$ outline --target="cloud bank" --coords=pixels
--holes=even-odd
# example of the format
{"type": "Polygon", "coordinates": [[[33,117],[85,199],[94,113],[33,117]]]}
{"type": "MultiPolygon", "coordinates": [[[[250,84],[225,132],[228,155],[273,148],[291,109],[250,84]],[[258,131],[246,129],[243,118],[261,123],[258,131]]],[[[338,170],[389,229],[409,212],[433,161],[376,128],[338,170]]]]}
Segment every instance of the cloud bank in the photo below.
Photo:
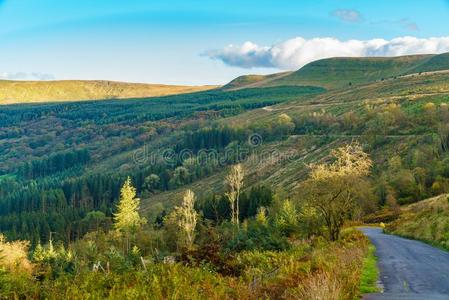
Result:
{"type": "Polygon", "coordinates": [[[29,73],[23,72],[14,72],[16,73],[2,72],[4,73],[0,73],[0,79],[7,80],[38,80],[36,81],[55,80],[55,76],[51,74],[47,74],[38,72],[33,72],[29,73]]]}
{"type": "Polygon", "coordinates": [[[215,50],[207,51],[204,55],[212,59],[221,61],[227,65],[244,68],[255,68],[260,67],[271,68],[275,68],[283,70],[294,70],[299,68],[310,62],[320,59],[335,57],[359,57],[378,56],[382,57],[407,55],[416,54],[435,54],[449,52],[449,37],[427,38],[420,39],[413,37],[400,37],[389,40],[382,39],[360,40],[350,40],[344,41],[334,38],[321,38],[305,39],[301,37],[297,37],[271,46],[260,46],[251,42],[247,42],[240,46],[230,45],[220,50],[215,50]]]}

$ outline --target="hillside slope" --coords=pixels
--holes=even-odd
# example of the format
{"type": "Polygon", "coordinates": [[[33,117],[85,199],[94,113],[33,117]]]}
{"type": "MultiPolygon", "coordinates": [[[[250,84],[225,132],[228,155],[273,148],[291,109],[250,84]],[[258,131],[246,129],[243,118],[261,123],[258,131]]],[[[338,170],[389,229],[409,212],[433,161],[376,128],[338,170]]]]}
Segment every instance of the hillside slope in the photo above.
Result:
{"type": "Polygon", "coordinates": [[[432,198],[404,207],[398,220],[394,222],[387,227],[388,232],[410,238],[421,240],[444,248],[449,249],[449,194],[443,194],[442,195],[432,198]]]}
{"type": "Polygon", "coordinates": [[[302,85],[313,86],[318,86],[330,89],[350,87],[354,85],[363,84],[415,73],[430,72],[445,70],[449,70],[449,53],[438,55],[418,55],[394,57],[342,58],[336,58],[324,59],[312,62],[295,72],[275,74],[266,76],[258,76],[256,81],[250,79],[254,77],[242,77],[237,80],[232,82],[225,86],[233,88],[258,87],[302,85]]]}
{"type": "MultiPolygon", "coordinates": [[[[348,89],[336,90],[321,94],[251,111],[218,121],[223,125],[227,124],[237,128],[252,127],[262,141],[251,158],[243,163],[246,173],[246,189],[260,184],[286,191],[293,196],[297,194],[300,182],[305,179],[308,173],[307,165],[325,161],[332,150],[347,143],[358,141],[365,145],[378,166],[378,170],[387,168],[389,159],[393,156],[405,157],[430,150],[421,145],[426,139],[429,143],[429,135],[434,129],[429,127],[423,131],[422,124],[416,122],[414,118],[424,120],[421,108],[427,102],[449,103],[449,74],[437,73],[386,80],[348,89]],[[296,121],[295,132],[286,139],[273,141],[263,128],[273,127],[281,115],[287,115],[296,121]]],[[[223,181],[227,168],[221,171],[189,185],[200,197],[223,190],[223,181]]],[[[172,205],[180,198],[184,188],[163,192],[143,201],[142,205],[145,212],[151,212],[159,210],[162,203],[166,206],[172,205]]],[[[410,199],[409,191],[404,191],[409,187],[401,187],[400,179],[391,179],[398,184],[398,201],[406,204],[410,199]]],[[[431,164],[425,164],[423,159],[421,168],[434,168],[431,164]]],[[[391,175],[400,178],[403,173],[391,175]]],[[[441,162],[443,157],[436,159],[441,162]]]]}
{"type": "MultiPolygon", "coordinates": [[[[122,101],[99,101],[11,106],[3,106],[0,115],[0,173],[5,175],[0,180],[0,229],[13,237],[20,232],[30,232],[11,215],[36,213],[43,225],[29,235],[35,241],[39,232],[49,232],[43,227],[51,219],[39,206],[49,197],[56,197],[64,192],[58,201],[66,205],[73,205],[76,213],[99,209],[109,215],[118,195],[118,189],[124,178],[131,175],[142,200],[142,208],[149,221],[178,202],[186,188],[192,188],[201,200],[223,191],[223,181],[230,165],[235,164],[239,157],[231,151],[241,151],[245,159],[241,160],[245,170],[245,190],[261,184],[298,200],[301,182],[308,176],[308,165],[326,161],[330,152],[338,147],[356,141],[362,144],[375,162],[372,179],[377,194],[368,194],[363,198],[373,207],[385,206],[387,190],[395,190],[394,197],[400,205],[427,198],[449,187],[449,73],[440,72],[404,76],[351,87],[325,91],[319,88],[291,86],[246,89],[228,92],[219,89],[199,93],[157,98],[122,101]],[[153,174],[160,179],[156,187],[148,187],[144,181],[153,174]],[[199,150],[216,151],[212,158],[200,156],[209,153],[199,150]]],[[[74,222],[71,216],[62,221],[68,226],[74,222]]],[[[59,216],[58,206],[50,209],[59,216]]]]}
{"type": "Polygon", "coordinates": [[[224,90],[236,90],[244,88],[254,88],[266,85],[275,80],[276,80],[289,75],[293,72],[284,72],[282,73],[278,73],[267,75],[246,75],[240,76],[236,78],[224,86],[223,87],[224,90]]]}
{"type": "Polygon", "coordinates": [[[217,86],[177,86],[153,84],[126,83],[122,82],[102,81],[71,80],[67,81],[12,81],[0,80],[0,104],[30,103],[35,102],[48,102],[71,101],[90,100],[111,99],[134,98],[153,97],[194,92],[208,90],[215,88],[217,86]]]}

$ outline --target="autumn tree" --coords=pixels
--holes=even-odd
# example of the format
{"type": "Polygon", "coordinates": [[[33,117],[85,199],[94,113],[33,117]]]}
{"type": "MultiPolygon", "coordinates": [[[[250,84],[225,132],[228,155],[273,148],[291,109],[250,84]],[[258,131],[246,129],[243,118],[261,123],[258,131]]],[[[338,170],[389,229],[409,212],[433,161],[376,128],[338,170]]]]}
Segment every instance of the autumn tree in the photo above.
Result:
{"type": "Polygon", "coordinates": [[[145,223],[145,219],[140,217],[139,213],[140,199],[136,197],[136,190],[133,186],[130,177],[128,177],[121,189],[120,194],[120,198],[119,203],[117,207],[117,211],[114,215],[114,225],[116,230],[124,234],[125,234],[127,242],[126,249],[129,250],[129,236],[134,233],[141,225],[145,223]]]}
{"type": "Polygon", "coordinates": [[[341,229],[345,221],[352,216],[358,205],[357,201],[362,192],[360,187],[365,185],[366,178],[370,172],[372,162],[368,155],[363,151],[360,145],[355,143],[341,147],[333,151],[331,155],[334,160],[332,163],[324,164],[312,165],[310,176],[304,183],[305,198],[307,199],[307,205],[315,209],[324,222],[327,228],[330,240],[336,240],[339,238],[341,229]]]}
{"type": "Polygon", "coordinates": [[[5,271],[16,273],[20,272],[25,273],[31,275],[33,267],[31,263],[28,259],[28,254],[29,242],[25,241],[18,241],[8,242],[4,236],[4,235],[0,233],[0,270],[5,271]]]}
{"type": "Polygon", "coordinates": [[[231,212],[231,223],[238,225],[239,223],[239,200],[242,187],[243,187],[244,171],[240,163],[231,167],[231,171],[226,177],[226,181],[227,189],[226,196],[229,200],[231,212]]]}

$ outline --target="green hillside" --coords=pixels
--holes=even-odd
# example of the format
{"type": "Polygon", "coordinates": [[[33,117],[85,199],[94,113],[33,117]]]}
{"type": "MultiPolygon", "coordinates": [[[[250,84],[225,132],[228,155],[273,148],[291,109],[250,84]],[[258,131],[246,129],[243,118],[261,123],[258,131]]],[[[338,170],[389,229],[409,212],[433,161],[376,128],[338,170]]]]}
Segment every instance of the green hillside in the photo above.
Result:
{"type": "MultiPolygon", "coordinates": [[[[440,191],[431,189],[433,182],[446,186],[442,178],[449,175],[443,165],[449,161],[449,152],[443,151],[440,144],[446,144],[445,136],[437,133],[442,129],[441,120],[449,119],[449,114],[446,110],[449,99],[449,74],[424,74],[420,76],[406,77],[377,82],[349,89],[336,90],[321,94],[251,111],[218,121],[222,124],[229,124],[238,128],[245,127],[262,136],[264,140],[263,144],[257,149],[259,154],[273,153],[287,159],[278,163],[261,160],[256,156],[244,163],[248,176],[248,186],[265,184],[295,195],[300,191],[298,183],[305,179],[308,173],[307,165],[325,160],[330,151],[344,144],[359,141],[365,145],[377,163],[377,177],[387,181],[378,182],[380,189],[394,187],[396,202],[403,204],[425,198],[440,191]],[[274,138],[272,131],[279,119],[284,113],[293,119],[296,129],[285,139],[274,138]],[[399,160],[401,168],[396,172],[390,172],[388,168],[392,157],[399,160]],[[416,179],[418,170],[425,170],[426,182],[425,187],[416,179]],[[435,103],[435,115],[429,115],[423,107],[428,103],[435,103]],[[426,159],[412,161],[410,157],[428,152],[426,159]],[[403,176],[408,176],[406,184],[400,180],[403,176]],[[436,175],[435,169],[441,170],[442,174],[436,175]],[[436,118],[430,123],[429,118],[436,118]]],[[[222,171],[188,186],[200,195],[207,195],[223,189],[222,183],[226,170],[222,171]]],[[[171,206],[181,193],[182,189],[157,194],[143,204],[146,212],[161,209],[160,203],[171,206]]],[[[385,194],[377,201],[386,204],[385,194]]]]}
{"type": "Polygon", "coordinates": [[[41,102],[49,102],[72,101],[89,100],[112,99],[154,97],[168,95],[196,92],[216,88],[215,86],[178,86],[151,84],[144,84],[104,81],[69,80],[65,81],[14,81],[0,80],[0,105],[5,104],[41,102]]]}
{"type": "Polygon", "coordinates": [[[343,88],[350,87],[356,85],[385,80],[404,75],[417,73],[449,70],[449,53],[438,55],[420,55],[396,57],[379,57],[357,58],[333,58],[320,60],[312,62],[295,72],[277,74],[266,76],[258,76],[256,81],[250,79],[254,77],[244,77],[228,84],[234,88],[236,87],[243,88],[247,86],[256,87],[303,85],[314,86],[320,86],[328,89],[343,88]]]}
{"type": "Polygon", "coordinates": [[[444,54],[432,56],[428,57],[428,59],[424,60],[422,64],[419,65],[412,70],[411,69],[410,73],[429,72],[445,70],[449,70],[449,53],[444,53],[444,54]]]}
{"type": "MultiPolygon", "coordinates": [[[[447,243],[447,202],[441,201],[421,214],[419,201],[449,192],[449,72],[415,72],[419,59],[408,57],[400,64],[374,58],[368,72],[358,70],[365,59],[351,60],[352,72],[345,72],[344,80],[359,78],[360,84],[368,73],[374,81],[345,88],[287,85],[268,87],[255,87],[266,79],[245,80],[254,88],[228,90],[218,89],[178,95],[138,99],[7,105],[0,107],[0,230],[1,268],[0,283],[7,282],[5,292],[18,298],[59,296],[63,298],[77,292],[77,298],[126,298],[129,294],[150,297],[158,286],[157,297],[176,297],[174,286],[198,298],[282,298],[287,295],[299,300],[314,294],[326,299],[358,299],[362,264],[368,250],[367,239],[347,226],[366,217],[386,212],[398,213],[399,207],[417,203],[404,210],[397,233],[427,240],[447,243]],[[244,175],[239,187],[238,218],[234,217],[229,176],[239,163],[244,175]],[[118,221],[117,203],[140,200],[140,209],[129,214],[135,224],[123,225],[118,221]],[[320,209],[329,203],[342,218],[335,232],[320,209]],[[334,167],[355,154],[363,170],[353,176],[354,166],[334,167]],[[351,206],[340,206],[328,201],[316,203],[317,199],[328,200],[334,191],[339,202],[351,198],[351,206]],[[406,70],[414,76],[394,76],[378,81],[374,77],[406,70]],[[412,224],[415,218],[423,225],[418,228],[412,224]],[[31,251],[26,243],[9,241],[30,240],[31,251]],[[435,216],[435,222],[424,222],[430,216],[435,216]],[[376,70],[376,65],[386,69],[376,70]]],[[[292,74],[283,74],[270,79],[285,80],[292,74]]],[[[418,66],[432,65],[430,56],[418,66]]],[[[135,203],[128,203],[123,209],[136,207],[135,203]]],[[[327,81],[339,86],[336,77],[327,81]]]]}
{"type": "MultiPolygon", "coordinates": [[[[1,110],[1,170],[3,186],[1,231],[12,233],[12,228],[21,228],[18,224],[10,223],[11,203],[28,203],[28,184],[37,182],[40,195],[47,189],[56,190],[67,184],[78,186],[69,196],[78,199],[83,185],[93,186],[100,184],[103,188],[89,192],[99,199],[90,209],[99,209],[102,204],[108,207],[118,194],[109,194],[101,190],[114,183],[116,190],[124,176],[132,175],[142,193],[144,178],[153,173],[164,179],[163,186],[149,197],[143,194],[143,209],[153,217],[176,202],[187,186],[203,197],[222,190],[226,168],[221,165],[192,168],[189,176],[175,183],[176,169],[186,163],[177,159],[168,165],[163,163],[151,164],[167,148],[179,153],[185,149],[194,155],[201,149],[216,149],[220,154],[233,145],[248,147],[248,138],[255,134],[261,137],[262,145],[247,149],[279,154],[290,159],[277,163],[258,159],[257,152],[254,160],[243,161],[247,174],[247,188],[261,184],[284,190],[294,196],[299,184],[309,172],[305,165],[323,160],[333,148],[355,140],[362,142],[378,164],[376,178],[384,178],[386,183],[376,182],[380,189],[385,184],[396,190],[395,199],[400,203],[407,203],[428,197],[439,191],[431,188],[435,182],[444,186],[446,153],[446,105],[449,101],[449,74],[437,73],[381,81],[366,85],[326,92],[317,88],[297,87],[285,87],[241,90],[228,92],[216,91],[141,100],[89,102],[57,104],[6,106],[1,110]],[[80,163],[55,169],[52,163],[68,155],[78,155],[80,163]],[[386,172],[392,157],[400,156],[398,172],[386,172]],[[134,159],[136,153],[156,154],[141,164],[134,159]],[[424,186],[417,172],[422,169],[426,179],[424,186]],[[11,184],[25,187],[7,193],[11,184]],[[426,159],[411,159],[420,155],[426,159]],[[286,116],[292,120],[284,124],[286,116]],[[407,178],[407,185],[399,178],[407,178]]],[[[385,203],[385,195],[381,194],[376,202],[385,203]]],[[[233,161],[233,157],[225,157],[225,166],[233,161]]]]}
{"type": "Polygon", "coordinates": [[[259,87],[263,85],[267,85],[270,82],[291,74],[293,72],[282,72],[284,73],[279,73],[267,75],[245,75],[238,77],[227,84],[222,88],[225,90],[235,90],[243,88],[259,87]]]}

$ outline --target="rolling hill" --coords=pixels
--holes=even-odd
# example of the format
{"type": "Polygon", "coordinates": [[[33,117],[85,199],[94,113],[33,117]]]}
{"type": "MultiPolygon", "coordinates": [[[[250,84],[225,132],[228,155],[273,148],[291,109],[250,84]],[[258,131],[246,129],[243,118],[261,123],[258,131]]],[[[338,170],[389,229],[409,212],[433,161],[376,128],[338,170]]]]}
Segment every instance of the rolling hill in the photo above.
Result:
{"type": "MultiPolygon", "coordinates": [[[[358,86],[348,89],[333,90],[310,97],[305,97],[273,106],[253,110],[218,121],[223,124],[230,124],[234,127],[252,127],[264,140],[252,158],[244,162],[244,166],[247,171],[247,188],[261,184],[285,191],[292,197],[299,192],[299,183],[307,177],[309,164],[325,161],[330,151],[346,143],[357,141],[365,145],[376,162],[379,175],[387,169],[389,158],[395,155],[405,157],[429,151],[423,143],[439,144],[438,138],[432,136],[439,128],[427,125],[422,106],[429,102],[438,104],[449,103],[449,73],[425,73],[415,76],[405,76],[358,86]],[[297,121],[295,133],[286,139],[271,141],[261,128],[273,126],[283,113],[297,121]],[[268,159],[264,159],[263,155],[268,155],[268,159]],[[382,118],[393,118],[388,121],[382,118]]],[[[227,171],[226,169],[187,186],[202,196],[223,190],[223,179],[227,171]]],[[[161,209],[161,202],[168,206],[174,205],[184,189],[179,189],[155,195],[143,202],[144,211],[149,212],[161,209]]],[[[412,195],[415,191],[405,191],[406,187],[399,187],[398,200],[401,204],[419,200],[419,196],[412,195]]],[[[429,176],[436,165],[419,165],[419,168],[426,168],[429,176]]],[[[444,153],[438,159],[441,163],[448,153],[444,153]]],[[[411,175],[407,173],[391,175],[400,177],[411,175]]]]}
{"type": "Polygon", "coordinates": [[[267,75],[246,75],[240,76],[236,78],[227,84],[222,88],[225,90],[235,90],[243,88],[260,87],[266,85],[271,82],[278,79],[292,74],[292,72],[282,72],[284,73],[279,73],[267,75]]]}
{"type": "Polygon", "coordinates": [[[66,81],[14,81],[0,80],[0,105],[22,103],[49,102],[114,99],[154,97],[202,91],[216,88],[216,86],[182,86],[151,84],[145,84],[105,81],[70,80],[66,81]]]}
{"type": "Polygon", "coordinates": [[[296,85],[318,86],[330,89],[349,87],[355,85],[364,84],[410,74],[445,70],[449,70],[449,53],[437,55],[419,55],[395,57],[341,58],[333,58],[320,60],[312,62],[295,72],[288,73],[282,73],[264,76],[252,76],[254,75],[240,77],[224,86],[225,89],[239,89],[249,87],[289,86],[296,85]]]}

